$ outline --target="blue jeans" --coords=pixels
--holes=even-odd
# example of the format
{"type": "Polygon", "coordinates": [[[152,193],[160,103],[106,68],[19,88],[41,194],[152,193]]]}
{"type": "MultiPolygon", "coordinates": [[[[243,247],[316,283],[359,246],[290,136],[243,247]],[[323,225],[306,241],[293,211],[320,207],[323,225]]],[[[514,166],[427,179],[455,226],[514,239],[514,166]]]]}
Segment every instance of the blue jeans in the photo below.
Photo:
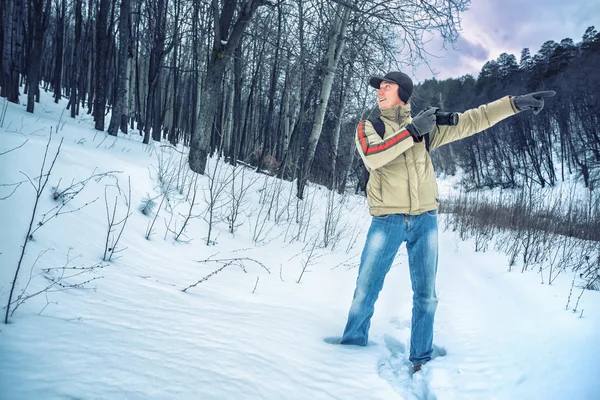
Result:
{"type": "Polygon", "coordinates": [[[373,218],[362,254],[354,296],[350,309],[347,323],[342,338],[341,344],[367,345],[370,320],[374,311],[374,305],[383,286],[384,279],[391,266],[401,244],[406,241],[413,296],[413,302],[411,326],[410,353],[409,359],[413,365],[423,364],[431,360],[433,345],[433,332],[434,316],[438,302],[435,291],[435,282],[438,260],[438,235],[437,212],[434,210],[418,215],[394,214],[373,218]]]}

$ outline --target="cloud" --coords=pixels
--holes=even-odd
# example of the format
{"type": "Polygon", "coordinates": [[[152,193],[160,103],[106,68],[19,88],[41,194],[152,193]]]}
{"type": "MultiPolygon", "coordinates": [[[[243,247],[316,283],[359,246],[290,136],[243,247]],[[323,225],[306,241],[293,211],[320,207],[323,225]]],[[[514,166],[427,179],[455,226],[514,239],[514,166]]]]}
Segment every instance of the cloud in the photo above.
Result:
{"type": "MultiPolygon", "coordinates": [[[[453,46],[449,44],[445,50],[441,48],[441,40],[437,35],[426,45],[426,49],[438,58],[430,57],[430,66],[437,74],[438,79],[461,76],[467,74],[477,75],[486,61],[497,58],[501,53],[515,54],[518,60],[522,49],[527,47],[535,54],[546,40],[558,41],[568,37],[578,42],[588,26],[595,25],[600,29],[600,2],[596,1],[576,0],[571,2],[563,0],[487,0],[485,1],[473,1],[469,10],[462,14],[461,36],[453,46]]],[[[425,66],[421,66],[415,72],[416,81],[432,78],[434,74],[425,66]]]]}

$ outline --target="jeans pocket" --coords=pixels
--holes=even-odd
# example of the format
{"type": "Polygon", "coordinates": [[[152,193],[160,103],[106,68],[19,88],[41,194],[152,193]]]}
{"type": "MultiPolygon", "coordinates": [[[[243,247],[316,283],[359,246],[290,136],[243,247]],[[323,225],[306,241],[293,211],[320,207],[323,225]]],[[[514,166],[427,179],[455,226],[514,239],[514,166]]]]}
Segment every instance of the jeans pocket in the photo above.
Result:
{"type": "Polygon", "coordinates": [[[431,210],[426,212],[428,216],[434,217],[437,216],[437,210],[431,210]]]}

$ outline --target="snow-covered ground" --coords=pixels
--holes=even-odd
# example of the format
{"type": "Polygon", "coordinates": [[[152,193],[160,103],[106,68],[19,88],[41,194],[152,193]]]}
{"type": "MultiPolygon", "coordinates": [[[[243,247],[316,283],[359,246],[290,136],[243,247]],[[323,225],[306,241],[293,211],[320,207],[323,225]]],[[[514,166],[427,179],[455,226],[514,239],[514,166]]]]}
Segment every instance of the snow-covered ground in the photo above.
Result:
{"type": "MultiPolygon", "coordinates": [[[[341,334],[354,288],[358,258],[370,222],[364,198],[348,195],[341,216],[342,237],[335,249],[315,247],[310,243],[323,229],[327,191],[312,184],[306,202],[314,202],[309,230],[294,242],[298,228],[293,215],[297,207],[292,184],[284,181],[278,211],[292,192],[288,215],[266,221],[262,233],[260,196],[275,186],[275,181],[261,174],[250,189],[235,235],[229,233],[226,221],[217,223],[211,236],[215,243],[207,247],[208,222],[194,217],[178,242],[166,226],[177,232],[189,210],[184,194],[172,196],[173,213],[161,208],[150,241],[145,238],[151,218],[137,210],[145,195],[158,196],[159,154],[163,160],[178,160],[177,152],[157,144],[143,145],[136,131],[115,139],[95,130],[88,114],[72,120],[62,104],[56,106],[45,93],[33,116],[22,107],[9,103],[0,133],[0,154],[26,143],[14,151],[0,155],[0,185],[23,182],[10,197],[0,202],[0,306],[5,307],[35,200],[35,192],[28,180],[36,181],[51,128],[53,133],[46,166],[50,165],[61,138],[64,143],[41,199],[34,224],[57,203],[51,199],[51,186],[65,187],[100,172],[115,171],[116,179],[92,180],[62,211],[82,210],[61,214],[39,228],[27,246],[13,300],[24,292],[32,294],[46,287],[62,270],[58,269],[72,259],[67,267],[89,267],[102,262],[108,229],[107,214],[117,199],[117,221],[126,214],[129,177],[131,182],[131,212],[113,260],[94,272],[62,281],[65,286],[97,277],[82,288],[41,294],[20,305],[7,325],[0,325],[0,399],[558,399],[599,399],[600,391],[600,293],[585,291],[575,313],[565,309],[573,274],[562,274],[552,286],[541,285],[537,273],[508,272],[506,256],[495,252],[475,253],[473,243],[460,241],[453,232],[440,232],[439,299],[434,341],[436,358],[413,376],[409,373],[408,344],[410,329],[411,295],[405,248],[401,249],[378,301],[371,329],[371,345],[363,348],[328,345],[322,338],[341,334]],[[242,266],[232,264],[190,289],[181,291],[224,265],[216,262],[198,262],[208,259],[247,259],[242,266]],[[297,283],[306,262],[308,268],[297,283]]],[[[194,216],[204,213],[207,176],[200,176],[194,216]]],[[[1,198],[10,194],[17,186],[0,186],[1,198]]],[[[569,302],[571,309],[582,290],[576,287],[569,302]]],[[[217,213],[226,215],[226,204],[217,213]]]]}

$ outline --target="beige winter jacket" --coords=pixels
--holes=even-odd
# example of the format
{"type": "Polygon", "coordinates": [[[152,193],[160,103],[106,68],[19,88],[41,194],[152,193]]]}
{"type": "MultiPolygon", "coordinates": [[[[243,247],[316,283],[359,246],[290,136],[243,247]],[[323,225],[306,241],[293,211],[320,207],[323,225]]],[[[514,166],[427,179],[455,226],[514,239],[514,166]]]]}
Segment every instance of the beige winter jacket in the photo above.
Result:
{"type": "MultiPolygon", "coordinates": [[[[437,209],[438,205],[438,191],[432,162],[424,141],[416,142],[404,126],[411,122],[410,104],[399,106],[381,112],[381,118],[385,126],[384,139],[380,137],[369,121],[361,121],[357,127],[355,140],[357,148],[370,175],[366,191],[371,215],[376,216],[401,213],[414,215],[437,209]]],[[[510,97],[506,96],[498,100],[467,111],[460,114],[457,126],[436,126],[430,134],[430,151],[440,146],[475,134],[518,112],[510,97]]]]}

